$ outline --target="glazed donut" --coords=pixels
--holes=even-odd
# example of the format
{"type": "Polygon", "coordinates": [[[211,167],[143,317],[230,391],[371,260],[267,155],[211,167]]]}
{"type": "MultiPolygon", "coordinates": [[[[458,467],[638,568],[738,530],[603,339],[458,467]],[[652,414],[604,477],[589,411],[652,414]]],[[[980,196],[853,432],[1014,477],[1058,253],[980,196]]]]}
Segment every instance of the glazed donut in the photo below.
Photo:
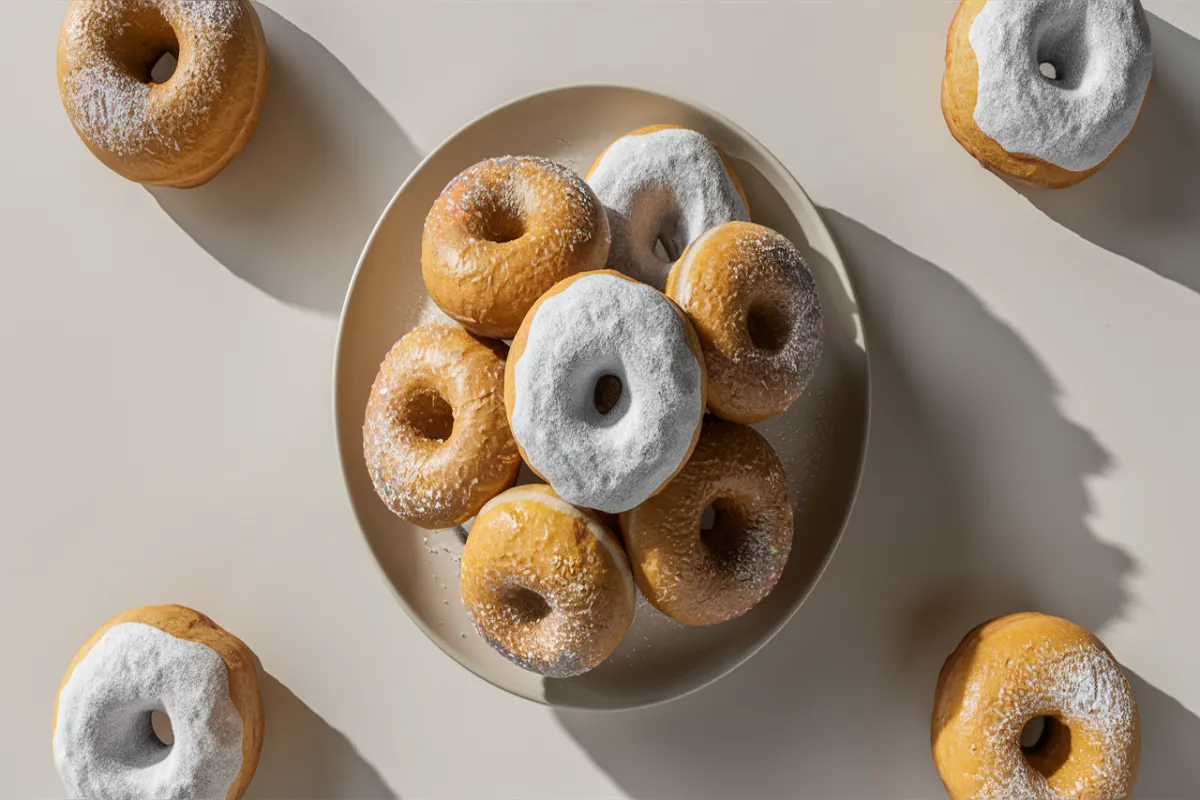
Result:
{"type": "Polygon", "coordinates": [[[252,653],[241,641],[198,612],[178,605],[144,606],[123,613],[106,622],[75,655],[60,686],[54,709],[53,755],[69,797],[104,798],[241,798],[254,774],[262,747],[264,717],[252,653]],[[168,715],[174,740],[166,746],[152,730],[151,715],[155,711],[168,715]]]}
{"type": "Polygon", "coordinates": [[[743,424],[761,421],[783,413],[798,397],[819,365],[823,341],[823,325],[820,298],[815,281],[799,251],[783,236],[767,228],[747,222],[731,222],[709,230],[686,249],[669,273],[666,294],[684,310],[700,338],[708,374],[708,408],[717,416],[743,424]]]}
{"type": "Polygon", "coordinates": [[[537,301],[517,332],[505,370],[505,406],[514,437],[526,463],[569,503],[610,513],[628,510],[660,490],[682,467],[695,447],[706,402],[706,374],[699,342],[690,323],[676,305],[657,290],[612,271],[598,271],[575,276],[557,284],[537,301]]]}
{"type": "Polygon", "coordinates": [[[505,416],[503,392],[505,346],[501,343],[480,340],[455,324],[434,322],[414,329],[395,344],[383,362],[372,387],[363,428],[365,461],[378,495],[395,514],[416,525],[430,529],[451,527],[469,519],[491,498],[514,483],[521,461],[505,416]]]}
{"type": "Polygon", "coordinates": [[[655,125],[633,131],[609,145],[596,160],[586,178],[607,210],[612,239],[607,266],[663,290],[671,264],[690,243],[711,227],[733,220],[749,221],[748,203],[741,185],[727,157],[701,133],[672,125],[655,125]],[[665,263],[655,251],[660,241],[669,261],[665,263]]]}
{"type": "Polygon", "coordinates": [[[67,115],[86,146],[107,166],[127,179],[146,184],[187,188],[203,184],[220,172],[250,140],[258,121],[268,79],[268,55],[260,21],[249,0],[71,0],[59,38],[57,63],[60,94],[67,115]],[[163,83],[153,83],[151,72],[158,59],[169,52],[179,59],[174,73],[163,83]]]}
{"type": "Polygon", "coordinates": [[[580,272],[603,268],[608,254],[610,240],[608,222],[600,202],[589,187],[568,168],[543,158],[507,156],[485,160],[464,171],[445,188],[426,218],[422,242],[422,272],[429,294],[445,313],[476,334],[496,338],[510,339],[537,298],[560,280],[580,272]]]}
{"type": "Polygon", "coordinates": [[[649,602],[669,617],[688,625],[709,625],[744,615],[770,593],[779,580],[789,556],[793,534],[793,514],[788,499],[783,465],[769,443],[752,428],[708,417],[694,453],[680,474],[659,494],[620,516],[620,527],[637,584],[649,602]],[[713,514],[712,528],[702,529],[704,512],[711,507],[713,514]]]}
{"type": "Polygon", "coordinates": [[[949,128],[960,144],[990,170],[1035,185],[1060,189],[1078,183],[1098,171],[1132,132],[1141,110],[1154,65],[1148,24],[1140,0],[962,0],[949,30],[941,105],[949,128]]]}
{"type": "Polygon", "coordinates": [[[1002,798],[1119,800],[1129,797],[1136,779],[1140,746],[1138,713],[1129,681],[1110,652],[1091,633],[1066,620],[1035,613],[1020,613],[990,621],[971,631],[945,663],[939,676],[932,722],[933,758],[951,800],[1002,798]],[[1022,741],[1026,725],[1036,719],[1045,724],[1039,739],[1022,741]]]}
{"type": "Polygon", "coordinates": [[[596,667],[616,649],[634,617],[635,591],[626,556],[617,541],[595,514],[576,508],[558,497],[547,485],[521,485],[500,494],[483,507],[471,530],[461,558],[461,597],[481,636],[514,663],[549,677],[571,677],[596,667]]]}

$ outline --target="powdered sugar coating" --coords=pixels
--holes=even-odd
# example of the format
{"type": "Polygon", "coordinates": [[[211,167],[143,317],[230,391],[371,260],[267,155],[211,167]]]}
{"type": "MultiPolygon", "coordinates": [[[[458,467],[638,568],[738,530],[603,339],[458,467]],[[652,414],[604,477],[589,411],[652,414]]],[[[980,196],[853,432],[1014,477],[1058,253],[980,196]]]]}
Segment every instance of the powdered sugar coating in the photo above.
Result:
{"type": "Polygon", "coordinates": [[[700,337],[709,377],[709,406],[717,415],[740,422],[758,422],[783,412],[795,401],[816,371],[822,355],[824,337],[822,307],[816,281],[796,247],[779,233],[753,223],[733,222],[710,230],[691,245],[674,269],[667,292],[687,313],[700,337]],[[754,340],[768,337],[753,329],[759,320],[771,328],[769,342],[754,340]]]}
{"type": "Polygon", "coordinates": [[[596,164],[587,181],[607,209],[612,240],[608,262],[608,267],[626,274],[662,290],[672,264],[687,246],[707,230],[728,221],[750,219],[745,204],[716,147],[703,134],[687,129],[669,128],[648,133],[625,136],[613,143],[596,164]],[[660,239],[671,261],[664,263],[654,251],[660,239]]]}
{"type": "Polygon", "coordinates": [[[60,693],[53,741],[55,762],[69,796],[92,798],[174,798],[225,797],[242,767],[242,720],[230,697],[227,666],[217,652],[202,644],[178,638],[144,623],[121,623],[108,630],[77,665],[60,693]],[[174,745],[166,746],[154,736],[149,717],[154,710],[165,712],[172,722],[174,745]]]}
{"type": "Polygon", "coordinates": [[[1071,171],[1085,172],[1106,160],[1131,132],[1139,114],[1154,65],[1148,24],[1140,0],[989,0],[973,21],[968,38],[979,65],[978,97],[973,118],[981,130],[1009,152],[1030,155],[1071,171]],[[1048,79],[1038,70],[1040,62],[1054,65],[1057,79],[1048,79]]]}
{"type": "MultiPolygon", "coordinates": [[[[230,67],[256,45],[253,12],[244,0],[76,0],[70,5],[60,38],[60,89],[65,109],[82,138],[96,150],[119,157],[169,160],[172,154],[203,147],[213,125],[229,126],[218,110],[236,88],[227,74],[230,67]],[[178,62],[174,74],[163,84],[150,83],[150,64],[130,63],[131,54],[145,50],[144,40],[167,41],[178,39],[178,62]]],[[[250,107],[254,91],[238,102],[250,107]]],[[[230,141],[240,133],[240,127],[231,126],[230,141]]],[[[217,146],[214,156],[225,155],[225,148],[217,146]]]]}
{"type": "Polygon", "coordinates": [[[530,463],[568,503],[615,513],[635,507],[659,488],[679,467],[689,454],[703,411],[703,366],[689,347],[686,325],[671,302],[653,288],[606,273],[580,276],[563,291],[544,300],[533,313],[523,353],[515,365],[515,395],[512,413],[512,431],[530,463]],[[605,415],[595,409],[595,385],[605,375],[617,376],[624,388],[616,405],[605,415]]]}

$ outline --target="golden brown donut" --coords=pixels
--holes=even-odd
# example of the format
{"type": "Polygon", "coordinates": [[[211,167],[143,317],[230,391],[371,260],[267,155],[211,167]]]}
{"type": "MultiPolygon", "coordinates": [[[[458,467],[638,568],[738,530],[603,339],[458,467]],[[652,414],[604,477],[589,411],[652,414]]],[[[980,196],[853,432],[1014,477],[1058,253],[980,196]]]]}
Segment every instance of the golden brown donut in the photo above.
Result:
{"type": "Polygon", "coordinates": [[[769,443],[752,428],[708,417],[705,421],[698,445],[684,469],[659,494],[619,517],[623,538],[637,584],[649,601],[659,610],[681,623],[708,626],[744,615],[770,593],[778,581],[789,557],[793,533],[793,513],[787,497],[786,480],[781,462],[769,443]],[[703,513],[711,507],[714,515],[711,529],[702,530],[703,513]]]}
{"type": "Polygon", "coordinates": [[[483,507],[471,530],[463,552],[461,567],[461,597],[480,634],[503,655],[520,666],[550,677],[571,677],[596,667],[616,649],[634,617],[635,590],[625,553],[597,515],[570,505],[545,485],[521,485],[500,494],[483,507]]]}
{"type": "Polygon", "coordinates": [[[990,621],[972,630],[943,665],[938,681],[932,723],[933,758],[951,800],[998,798],[1117,800],[1129,797],[1136,779],[1140,748],[1139,718],[1131,686],[1116,659],[1092,634],[1072,622],[1038,613],[1019,613],[990,621]],[[1022,741],[1026,725],[1039,718],[1045,726],[1037,741],[1022,741]]]}
{"type": "Polygon", "coordinates": [[[490,498],[514,483],[521,461],[505,416],[503,390],[505,346],[499,342],[480,340],[453,323],[430,323],[412,330],[394,345],[382,364],[372,388],[363,429],[365,460],[377,493],[393,512],[417,526],[432,529],[450,527],[471,518],[490,498]]]}
{"type": "Polygon", "coordinates": [[[106,165],[124,177],[143,184],[186,188],[201,185],[219,173],[247,144],[257,125],[268,79],[268,55],[260,20],[249,0],[71,0],[60,34],[57,59],[60,96],[68,116],[85,145],[106,165]],[[174,73],[162,84],[152,82],[151,69],[168,52],[179,60],[174,73]]]}
{"type": "Polygon", "coordinates": [[[823,322],[819,292],[814,279],[799,251],[783,236],[763,226],[747,222],[731,222],[711,229],[687,248],[671,270],[665,292],[684,310],[699,335],[709,376],[707,405],[714,414],[731,421],[751,424],[782,414],[799,396],[819,365],[823,342],[823,322]]]}
{"type": "MultiPolygon", "coordinates": [[[[1030,153],[1011,152],[981,129],[976,116],[980,85],[980,63],[971,41],[972,26],[990,0],[962,0],[949,28],[941,95],[941,103],[945,119],[954,138],[985,167],[995,172],[1032,185],[1055,189],[1072,186],[1095,174],[1109,161],[1132,132],[1132,125],[1116,146],[1099,162],[1088,168],[1070,169],[1030,153]]],[[[1025,49],[1034,54],[1024,66],[1035,85],[1061,83],[1063,91],[1078,91],[1080,78],[1067,72],[1086,69],[1086,61],[1099,58],[1079,45],[1071,45],[1073,40],[1084,42],[1090,37],[1080,29],[1062,37],[1063,21],[1050,21],[1047,15],[1045,24],[1033,19],[1031,37],[1041,36],[1046,42],[1030,40],[1025,49]],[[1077,63],[1056,65],[1064,72],[1051,79],[1036,75],[1040,61],[1052,59],[1052,52],[1077,63]]],[[[1149,33],[1140,4],[1135,0],[1135,13],[1130,16],[1134,27],[1130,47],[1145,47],[1136,69],[1145,69],[1145,82],[1139,84],[1137,75],[1121,76],[1131,83],[1130,91],[1140,91],[1136,99],[1139,106],[1133,121],[1139,116],[1149,79],[1149,33]]],[[[1087,136],[1048,108],[1041,108],[1037,125],[1060,126],[1062,138],[1087,136]]],[[[1031,9],[1040,6],[1037,13],[1046,16],[1041,9],[1055,10],[1045,0],[1014,4],[1013,8],[1031,9]]],[[[1075,3],[1081,14],[1086,11],[1087,3],[1075,3]]],[[[1091,83],[1110,84],[1104,75],[1091,83]]],[[[1087,17],[1077,20],[1074,27],[1081,29],[1087,17]]],[[[1106,38],[1102,33],[1091,38],[1106,38]]],[[[1098,5],[1110,0],[1096,0],[1098,5]]]]}
{"type": "Polygon", "coordinates": [[[660,291],[614,271],[602,270],[572,276],[555,285],[535,302],[514,338],[505,370],[505,409],[520,454],[533,471],[571,504],[615,514],[633,507],[660,490],[684,467],[698,439],[707,396],[707,375],[699,339],[683,311],[660,291]],[[605,398],[611,384],[613,398],[605,398]]]}
{"type": "Polygon", "coordinates": [[[134,608],[109,620],[82,646],[69,665],[55,700],[53,739],[55,761],[70,796],[137,796],[170,797],[223,796],[228,800],[240,799],[253,777],[261,751],[265,722],[253,654],[245,644],[203,614],[177,604],[134,608]],[[163,711],[171,720],[175,743],[170,749],[153,737],[150,712],[163,711]]]}
{"type": "Polygon", "coordinates": [[[444,312],[478,335],[510,339],[537,298],[560,280],[577,273],[602,268],[608,255],[610,239],[607,217],[592,190],[568,168],[543,158],[507,156],[485,160],[464,171],[445,188],[426,218],[422,242],[422,272],[428,292],[444,312]]]}

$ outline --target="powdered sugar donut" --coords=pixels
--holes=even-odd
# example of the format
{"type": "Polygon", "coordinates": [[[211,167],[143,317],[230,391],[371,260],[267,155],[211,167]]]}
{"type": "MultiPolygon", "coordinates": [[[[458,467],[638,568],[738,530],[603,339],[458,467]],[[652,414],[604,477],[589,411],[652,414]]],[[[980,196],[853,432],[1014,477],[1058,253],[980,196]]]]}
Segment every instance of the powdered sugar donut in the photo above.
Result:
{"type": "Polygon", "coordinates": [[[58,45],[58,80],[63,106],[80,137],[97,158],[120,175],[143,184],[192,187],[212,179],[242,150],[257,126],[268,78],[268,55],[261,24],[250,0],[73,0],[68,7],[58,45]],[[179,59],[174,73],[162,83],[153,82],[152,68],[168,52],[179,59]]]}
{"type": "Polygon", "coordinates": [[[949,31],[941,104],[949,127],[961,144],[987,167],[1020,180],[1053,188],[1068,187],[1094,174],[1129,136],[1138,118],[1151,77],[1153,60],[1149,28],[1140,0],[963,0],[949,31]]]}
{"type": "Polygon", "coordinates": [[[752,428],[708,417],[697,446],[684,469],[659,494],[620,516],[620,525],[635,577],[644,595],[659,610],[685,625],[706,625],[722,622],[745,614],[772,591],[787,564],[793,536],[793,514],[788,499],[783,465],[769,443],[752,428]],[[714,511],[713,527],[702,531],[702,517],[709,506],[714,511]]]}
{"type": "Polygon", "coordinates": [[[1140,749],[1139,717],[1130,684],[1113,655],[1091,633],[1066,620],[1035,613],[1021,613],[993,620],[971,631],[946,662],[939,677],[932,723],[933,757],[951,800],[1056,800],[1060,798],[1128,799],[1135,783],[1140,749]],[[1037,737],[1026,737],[1026,726],[1038,719],[1044,726],[1037,737]]]}
{"type": "Polygon", "coordinates": [[[526,461],[565,501],[612,514],[634,507],[658,491],[683,466],[695,445],[706,401],[706,374],[698,338],[678,306],[656,290],[610,270],[577,275],[556,285],[536,302],[515,337],[505,369],[505,404],[514,437],[526,461]]]}
{"type": "Polygon", "coordinates": [[[684,252],[669,274],[666,293],[685,311],[700,337],[709,378],[708,404],[713,413],[727,420],[744,423],[761,421],[782,413],[795,401],[816,370],[822,353],[823,327],[820,298],[815,281],[799,251],[785,237],[765,227],[746,222],[730,222],[706,232],[684,252]]]}
{"type": "Polygon", "coordinates": [[[243,643],[203,615],[180,605],[138,607],[106,622],[76,654],[63,680],[55,703],[53,745],[55,762],[69,797],[104,798],[176,798],[221,797],[232,800],[242,796],[255,772],[262,744],[264,718],[252,654],[243,643]],[[151,727],[151,714],[156,711],[168,715],[174,740],[169,746],[158,739],[151,727]]]}
{"type": "Polygon", "coordinates": [[[671,125],[656,125],[636,130],[615,141],[597,158],[586,179],[607,210],[612,240],[607,266],[662,290],[672,264],[689,244],[711,227],[734,220],[749,220],[748,204],[741,186],[727,158],[701,133],[671,125]],[[656,252],[656,244],[661,242],[669,261],[664,262],[656,252]]]}
{"type": "Polygon", "coordinates": [[[596,667],[616,649],[633,619],[636,595],[627,557],[612,533],[594,513],[578,509],[557,496],[548,486],[521,485],[496,496],[480,511],[462,554],[462,600],[482,636],[497,650],[518,665],[551,677],[571,677],[596,667]]]}

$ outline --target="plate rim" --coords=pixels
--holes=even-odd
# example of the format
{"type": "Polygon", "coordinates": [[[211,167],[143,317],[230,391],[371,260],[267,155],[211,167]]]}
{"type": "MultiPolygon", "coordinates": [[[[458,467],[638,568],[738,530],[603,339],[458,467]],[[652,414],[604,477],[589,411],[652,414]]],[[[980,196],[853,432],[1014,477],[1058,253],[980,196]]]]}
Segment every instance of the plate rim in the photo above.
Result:
{"type": "Polygon", "coordinates": [[[817,205],[787,167],[761,142],[737,123],[705,104],[659,90],[619,83],[596,82],[562,84],[526,93],[489,108],[458,127],[420,160],[402,182],[380,213],[360,252],[340,309],[333,351],[332,416],[334,437],[343,486],[361,536],[371,553],[374,566],[410,621],[453,662],[473,676],[512,696],[547,707],[610,713],[658,706],[678,700],[707,688],[743,666],[772,641],[810,599],[840,547],[860,497],[871,433],[873,413],[873,384],[869,343],[859,293],[836,238],[817,205]],[[661,97],[723,124],[753,145],[818,219],[832,248],[833,265],[845,280],[858,314],[864,367],[865,401],[862,442],[856,457],[854,485],[838,531],[808,585],[793,607],[770,628],[769,633],[722,671],[678,694],[630,704],[603,708],[564,702],[553,702],[544,696],[532,697],[496,682],[465,664],[443,638],[417,615],[385,571],[355,503],[349,478],[350,458],[340,436],[341,403],[340,396],[342,352],[345,345],[346,313],[366,259],[385,221],[407,187],[426,165],[468,130],[485,119],[509,108],[541,97],[583,89],[625,91],[661,97]]]}

